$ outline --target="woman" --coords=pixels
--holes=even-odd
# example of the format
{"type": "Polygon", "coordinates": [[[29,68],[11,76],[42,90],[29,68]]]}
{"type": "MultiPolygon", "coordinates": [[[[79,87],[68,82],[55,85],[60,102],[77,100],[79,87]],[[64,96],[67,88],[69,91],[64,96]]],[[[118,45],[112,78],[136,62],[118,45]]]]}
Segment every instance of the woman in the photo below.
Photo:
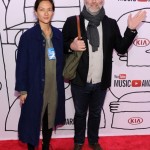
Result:
{"type": "Polygon", "coordinates": [[[23,34],[20,39],[18,50],[16,66],[16,85],[15,90],[21,93],[20,100],[22,104],[21,113],[18,126],[19,140],[28,144],[28,150],[33,150],[38,145],[41,126],[42,126],[42,133],[43,137],[42,150],[48,150],[53,128],[54,128],[58,125],[63,125],[65,122],[65,97],[64,84],[62,75],[63,61],[63,52],[62,35],[60,31],[56,28],[52,27],[50,24],[55,8],[54,4],[52,0],[36,0],[34,8],[36,17],[37,17],[38,21],[36,25],[24,33],[23,34]]]}

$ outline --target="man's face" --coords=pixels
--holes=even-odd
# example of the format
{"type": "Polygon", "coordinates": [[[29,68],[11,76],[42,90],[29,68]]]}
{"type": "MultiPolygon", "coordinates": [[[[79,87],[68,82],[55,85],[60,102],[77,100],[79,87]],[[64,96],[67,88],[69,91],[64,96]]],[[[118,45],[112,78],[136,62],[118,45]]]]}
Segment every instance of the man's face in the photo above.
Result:
{"type": "Polygon", "coordinates": [[[87,10],[93,13],[97,12],[101,9],[104,4],[104,0],[84,0],[84,5],[85,5],[87,10]]]}

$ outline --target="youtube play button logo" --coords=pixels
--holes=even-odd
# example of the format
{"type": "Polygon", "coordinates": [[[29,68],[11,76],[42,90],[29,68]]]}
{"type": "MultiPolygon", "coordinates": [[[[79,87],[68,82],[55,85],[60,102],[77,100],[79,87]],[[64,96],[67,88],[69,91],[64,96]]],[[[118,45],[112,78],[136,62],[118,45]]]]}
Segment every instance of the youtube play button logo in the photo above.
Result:
{"type": "Polygon", "coordinates": [[[141,87],[142,82],[140,81],[142,80],[132,80],[132,87],[141,87]]]}

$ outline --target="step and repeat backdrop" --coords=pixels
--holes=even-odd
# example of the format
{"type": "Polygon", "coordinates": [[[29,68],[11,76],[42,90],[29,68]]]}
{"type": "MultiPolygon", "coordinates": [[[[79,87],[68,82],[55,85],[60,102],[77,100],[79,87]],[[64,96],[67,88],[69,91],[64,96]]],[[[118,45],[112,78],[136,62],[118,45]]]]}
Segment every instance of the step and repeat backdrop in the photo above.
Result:
{"type": "MultiPolygon", "coordinates": [[[[122,36],[127,26],[127,19],[130,12],[133,16],[138,11],[142,9],[147,11],[147,18],[138,29],[138,34],[132,44],[127,54],[123,55],[119,55],[114,50],[113,57],[112,86],[108,90],[105,102],[101,116],[101,123],[99,129],[99,135],[102,136],[129,135],[141,135],[150,134],[150,62],[150,0],[105,0],[104,8],[108,16],[117,20],[122,36]],[[115,110],[110,109],[111,105],[117,106],[115,110]]],[[[15,85],[15,71],[17,48],[20,37],[24,31],[33,26],[36,19],[34,15],[33,7],[35,0],[0,0],[0,140],[13,139],[18,139],[17,127],[20,113],[20,105],[18,96],[14,89],[15,85]]],[[[83,5],[83,0],[54,0],[56,9],[52,24],[61,30],[66,18],[72,15],[77,15],[81,12],[83,5]]],[[[66,124],[57,130],[53,135],[54,138],[61,137],[73,137],[74,133],[74,110],[71,92],[70,91],[70,85],[65,82],[66,102],[66,124]]]]}

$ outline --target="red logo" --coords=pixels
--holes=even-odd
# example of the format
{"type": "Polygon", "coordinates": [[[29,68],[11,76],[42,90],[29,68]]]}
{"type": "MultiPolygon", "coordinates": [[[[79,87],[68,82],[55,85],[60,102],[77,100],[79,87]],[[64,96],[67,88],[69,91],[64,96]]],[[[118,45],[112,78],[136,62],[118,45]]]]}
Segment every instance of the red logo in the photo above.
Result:
{"type": "Polygon", "coordinates": [[[119,77],[119,79],[126,79],[126,74],[120,74],[119,77]]]}
{"type": "Polygon", "coordinates": [[[137,38],[139,39],[135,39],[133,42],[134,45],[138,47],[145,47],[149,45],[150,44],[150,40],[149,40],[145,38],[137,38]]]}
{"type": "Polygon", "coordinates": [[[129,119],[128,118],[128,123],[132,125],[137,125],[142,123],[143,122],[143,118],[137,117],[133,117],[129,119]]]}
{"type": "Polygon", "coordinates": [[[132,80],[132,87],[140,87],[142,82],[140,81],[142,80],[132,80]]]}

